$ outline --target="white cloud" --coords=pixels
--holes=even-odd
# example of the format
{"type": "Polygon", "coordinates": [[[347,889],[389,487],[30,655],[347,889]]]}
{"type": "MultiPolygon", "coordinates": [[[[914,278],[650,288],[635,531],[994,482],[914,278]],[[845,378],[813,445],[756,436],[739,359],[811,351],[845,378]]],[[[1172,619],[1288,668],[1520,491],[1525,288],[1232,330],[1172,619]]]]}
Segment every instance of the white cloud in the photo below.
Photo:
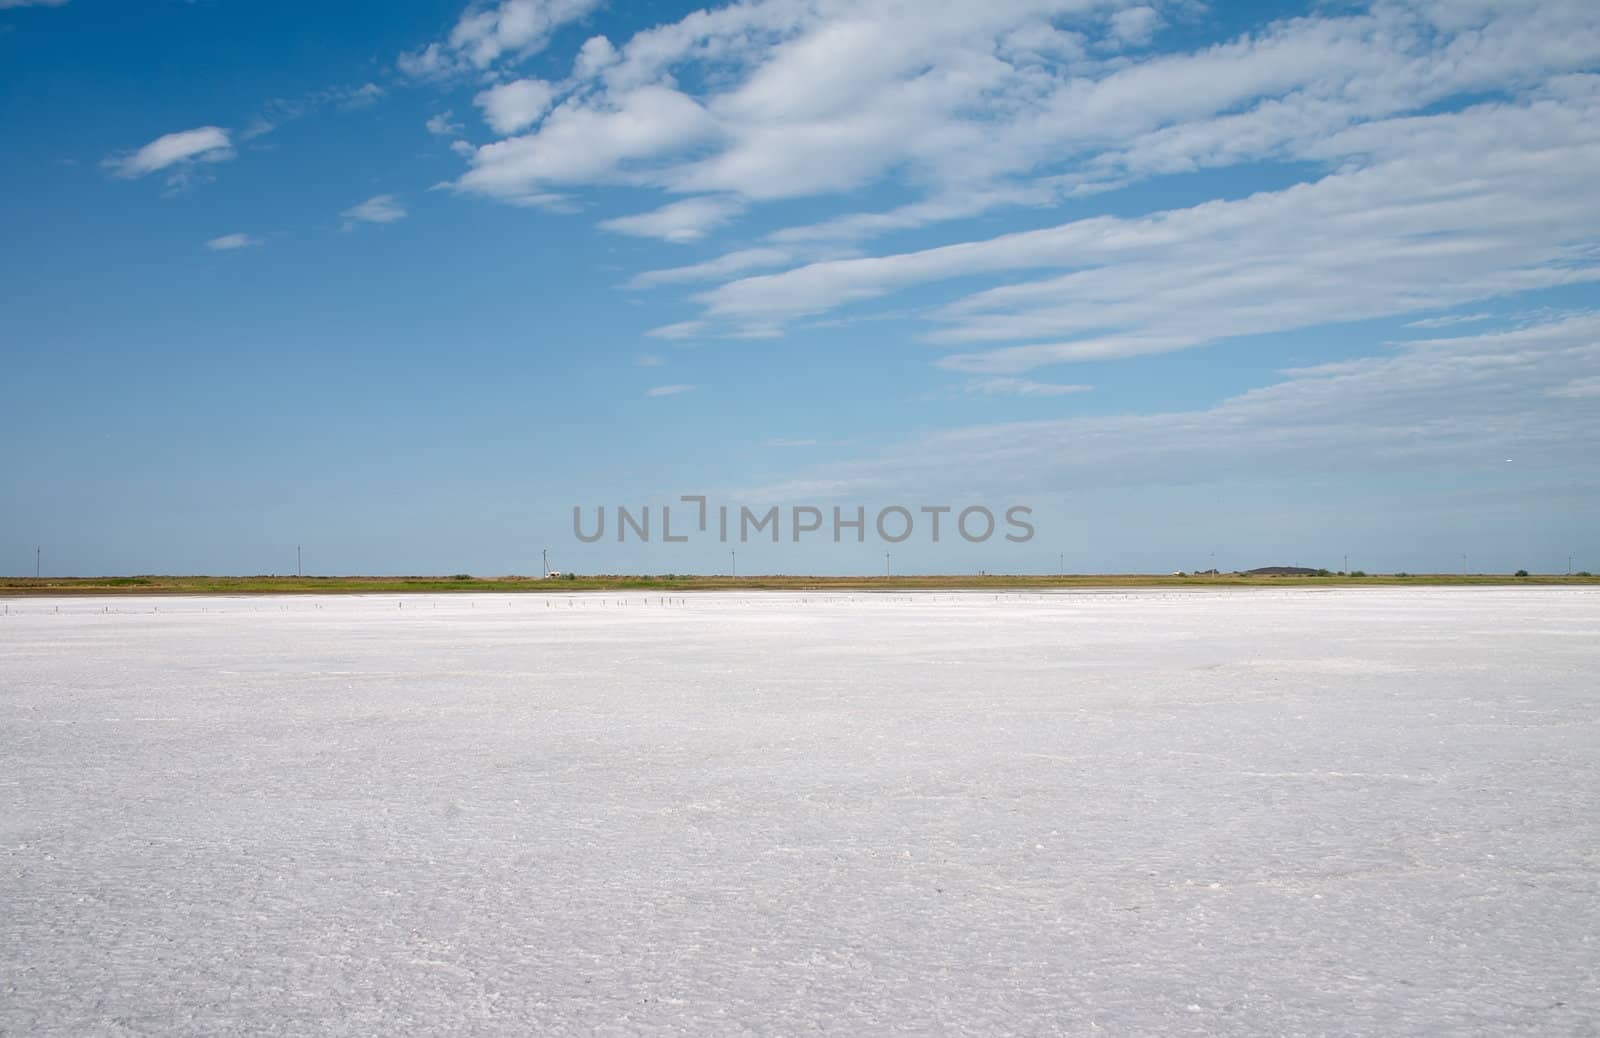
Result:
{"type": "Polygon", "coordinates": [[[662,86],[647,86],[599,103],[571,98],[546,117],[537,133],[484,146],[475,153],[472,168],[456,182],[460,189],[512,201],[544,193],[545,185],[624,182],[646,176],[644,170],[658,154],[707,140],[717,133],[716,121],[695,101],[677,90],[662,86]]]}
{"type": "Polygon", "coordinates": [[[736,198],[704,196],[671,203],[649,212],[602,221],[600,227],[610,231],[634,236],[658,238],[669,242],[686,243],[700,240],[711,230],[725,222],[744,208],[736,198]]]}
{"type": "Polygon", "coordinates": [[[462,132],[463,127],[451,121],[452,112],[447,110],[430,117],[424,125],[430,134],[443,137],[452,137],[462,132]]]}
{"type": "Polygon", "coordinates": [[[503,135],[517,132],[537,122],[548,110],[556,94],[556,89],[552,84],[538,79],[529,78],[495,86],[478,94],[474,101],[483,111],[485,120],[495,132],[503,135]]]}
{"type": "Polygon", "coordinates": [[[312,90],[291,98],[272,98],[262,105],[261,112],[246,125],[236,138],[241,142],[246,142],[267,134],[286,124],[308,116],[331,106],[346,112],[369,108],[387,94],[384,88],[372,81],[356,86],[340,85],[312,90]]]}
{"type": "Polygon", "coordinates": [[[1600,264],[1587,246],[1600,236],[1600,207],[1594,206],[1588,171],[1600,165],[1600,81],[1596,77],[1590,94],[1520,105],[1497,104],[1367,127],[1326,145],[1331,151],[1366,152],[1365,159],[1313,183],[1136,218],[1093,217],[1043,229],[895,255],[821,262],[730,282],[701,295],[710,316],[735,322],[787,320],[881,297],[917,285],[975,275],[995,277],[1056,267],[1070,272],[976,292],[932,312],[941,325],[926,336],[936,342],[1023,342],[1017,346],[946,359],[949,368],[988,374],[1013,374],[1049,363],[1174,350],[1229,337],[1454,306],[1529,289],[1600,280],[1600,264]]]}
{"type": "Polygon", "coordinates": [[[196,162],[218,162],[233,158],[235,154],[227,131],[221,127],[208,126],[164,135],[128,155],[106,159],[104,164],[118,177],[135,178],[157,171],[196,162]]]}
{"type": "MultiPolygon", "coordinates": [[[[780,198],[853,187],[909,158],[906,149],[943,153],[984,144],[983,123],[1010,98],[986,99],[1012,68],[992,58],[993,38],[1023,24],[1047,24],[1048,16],[1088,10],[1096,0],[1020,0],[995,6],[943,0],[917,6],[914,18],[891,0],[846,5],[788,0],[757,0],[691,14],[680,21],[638,33],[619,49],[599,37],[587,43],[573,71],[587,89],[585,128],[638,122],[631,99],[641,90],[670,90],[697,108],[674,113],[693,124],[696,132],[662,134],[608,160],[609,149],[582,165],[549,162],[499,165],[494,176],[468,176],[463,188],[508,196],[556,183],[596,182],[650,184],[684,192],[732,192],[748,198],[780,198]],[[710,84],[698,103],[681,92],[690,78],[710,84]],[[952,118],[966,129],[938,125],[952,118]]],[[[547,126],[520,145],[517,152],[566,153],[574,145],[547,126]]]]}
{"type": "Polygon", "coordinates": [[[736,251],[701,263],[644,272],[631,279],[627,287],[640,288],[669,284],[717,281],[753,270],[783,266],[795,260],[795,253],[788,249],[764,247],[736,251]]]}
{"type": "Polygon", "coordinates": [[[969,492],[1033,486],[1052,480],[1079,488],[1215,479],[1235,475],[1352,469],[1437,472],[1444,466],[1498,469],[1507,457],[1537,459],[1546,466],[1578,465],[1600,454],[1600,424],[1593,420],[1592,397],[1550,395],[1548,386],[1573,386],[1582,391],[1600,368],[1600,312],[1588,312],[1508,331],[1404,343],[1379,355],[1283,372],[1280,380],[1201,408],[1180,411],[1090,416],[958,428],[886,449],[872,457],[830,463],[825,470],[795,472],[788,485],[799,487],[823,478],[851,493],[864,494],[895,487],[936,488],[955,485],[969,492]]]}
{"type": "Polygon", "coordinates": [[[462,14],[446,40],[432,43],[418,50],[401,55],[397,62],[400,71],[417,78],[430,78],[487,69],[504,58],[522,59],[542,50],[555,30],[584,16],[597,6],[599,0],[501,0],[497,3],[472,3],[462,14]]]}
{"type": "Polygon", "coordinates": [[[605,36],[596,36],[587,40],[582,46],[574,62],[573,76],[580,80],[593,78],[618,60],[617,51],[605,36]]]}
{"type": "MultiPolygon", "coordinates": [[[[707,261],[635,275],[629,288],[708,282],[702,317],[652,330],[654,337],[779,335],[789,321],[875,301],[936,282],[960,283],[963,296],[928,310],[928,341],[971,345],[941,362],[952,369],[1001,379],[1061,361],[1167,351],[1332,322],[1427,313],[1532,289],[1596,280],[1600,215],[1582,174],[1600,162],[1600,8],[1587,0],[1376,0],[1361,10],[1324,5],[1217,44],[1157,55],[1139,51],[1167,20],[1191,17],[1190,7],[1125,0],[927,0],[909,18],[903,0],[753,0],[704,10],[616,41],[592,36],[575,56],[571,81],[534,86],[533,104],[491,115],[488,100],[515,83],[483,92],[486,116],[507,138],[476,149],[455,188],[517,204],[573,208],[583,189],[618,186],[688,196],[649,212],[602,220],[605,229],[681,241],[701,240],[764,200],[852,194],[868,186],[888,207],[828,214],[707,261]],[[980,216],[998,207],[1061,208],[1148,178],[1264,163],[1271,183],[1298,176],[1306,182],[1155,213],[1073,219],[1037,230],[879,256],[839,258],[839,243],[980,216]],[[1462,113],[1451,109],[1467,97],[1490,100],[1462,113]]],[[[463,17],[457,56],[491,20],[463,17]]]]}
{"type": "Polygon", "coordinates": [[[657,327],[649,330],[646,334],[652,337],[673,340],[685,339],[701,334],[705,328],[704,322],[696,321],[685,321],[657,327]]]}
{"type": "Polygon", "coordinates": [[[386,96],[386,91],[376,83],[369,82],[348,92],[346,96],[339,102],[341,107],[348,109],[359,109],[369,107],[386,96]]]}
{"type": "Polygon", "coordinates": [[[0,0],[0,9],[5,9],[35,6],[48,7],[55,7],[64,6],[70,0],[0,0]]]}
{"type": "Polygon", "coordinates": [[[344,211],[340,215],[345,219],[344,230],[350,230],[360,223],[387,224],[398,221],[406,217],[408,211],[398,197],[392,194],[383,194],[372,197],[358,205],[344,211]]]}
{"type": "Polygon", "coordinates": [[[1093,386],[1077,384],[1044,383],[1009,377],[995,376],[970,380],[965,387],[967,393],[983,395],[1006,395],[1030,397],[1070,395],[1090,391],[1093,386]]]}
{"type": "Polygon", "coordinates": [[[695,386],[687,384],[673,384],[654,387],[647,390],[645,395],[649,397],[661,397],[677,395],[689,392],[695,389],[695,386]]]}
{"type": "Polygon", "coordinates": [[[263,241],[259,238],[245,233],[232,233],[209,240],[206,244],[208,248],[217,251],[228,251],[254,247],[261,245],[263,241]]]}
{"type": "Polygon", "coordinates": [[[1161,16],[1153,7],[1141,6],[1114,11],[1109,20],[1110,35],[1118,43],[1136,46],[1141,46],[1149,43],[1154,33],[1161,23],[1161,16]]]}
{"type": "Polygon", "coordinates": [[[1548,391],[1548,395],[1561,398],[1584,399],[1600,397],[1600,376],[1588,376],[1575,379],[1548,391]]]}
{"type": "MultiPolygon", "coordinates": [[[[574,160],[580,134],[558,124],[516,141],[513,149],[481,151],[462,188],[508,198],[562,184],[635,184],[686,193],[729,193],[753,200],[845,192],[888,176],[922,189],[926,198],[903,206],[876,230],[922,225],[1003,205],[1040,204],[1154,175],[1249,161],[1310,157],[1325,138],[1352,125],[1414,111],[1465,92],[1524,90],[1557,73],[1593,68],[1600,59],[1600,12],[1583,0],[1556,0],[1535,6],[1484,0],[1469,18],[1448,0],[1378,0],[1368,12],[1284,20],[1220,46],[1135,60],[1119,53],[1091,58],[1082,41],[1119,45],[1142,42],[1162,19],[1153,5],[1122,0],[1014,0],[991,4],[929,0],[909,19],[898,0],[749,0],[638,33],[618,48],[599,36],[589,41],[574,65],[577,127],[632,142],[574,160]],[[635,111],[631,98],[640,89],[672,90],[692,131],[641,135],[636,124],[659,117],[635,111]]],[[[847,234],[874,233],[870,213],[859,217],[833,226],[847,234]]]]}
{"type": "Polygon", "coordinates": [[[1476,323],[1491,319],[1494,315],[1487,313],[1474,313],[1461,315],[1448,315],[1411,321],[1407,323],[1407,327],[1426,329],[1433,329],[1449,327],[1467,323],[1476,323]]]}

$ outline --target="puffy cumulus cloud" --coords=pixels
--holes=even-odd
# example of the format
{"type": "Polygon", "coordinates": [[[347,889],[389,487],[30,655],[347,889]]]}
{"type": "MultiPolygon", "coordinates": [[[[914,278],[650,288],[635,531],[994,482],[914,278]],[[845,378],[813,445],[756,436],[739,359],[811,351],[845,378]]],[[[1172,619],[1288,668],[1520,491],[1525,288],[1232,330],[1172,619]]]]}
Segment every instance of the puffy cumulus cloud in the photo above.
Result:
{"type": "Polygon", "coordinates": [[[125,178],[137,178],[157,171],[183,167],[198,162],[219,162],[233,158],[235,153],[227,130],[213,125],[163,135],[131,153],[106,159],[104,164],[114,175],[125,178]]]}
{"type": "Polygon", "coordinates": [[[402,55],[396,63],[402,72],[415,78],[431,78],[487,69],[504,59],[524,58],[542,50],[555,30],[586,15],[598,5],[598,0],[501,0],[497,3],[474,3],[463,12],[447,38],[402,55]]]}
{"type": "MultiPolygon", "coordinates": [[[[580,183],[641,183],[687,192],[731,192],[747,198],[779,198],[850,189],[907,159],[906,146],[943,151],[982,142],[981,124],[992,114],[985,92],[1001,88],[1011,67],[991,56],[994,37],[1024,23],[1047,29],[1050,16],[1102,6],[1095,0],[1013,0],[997,5],[976,5],[949,0],[913,5],[883,0],[861,4],[760,0],[696,13],[637,34],[618,48],[602,37],[591,38],[579,52],[568,88],[591,116],[587,123],[609,137],[604,123],[633,124],[634,97],[649,89],[680,92],[685,81],[710,84],[693,98],[701,133],[659,137],[647,151],[631,151],[605,166],[500,165],[492,179],[498,186],[486,193],[512,195],[580,183]]],[[[566,128],[554,117],[524,141],[529,151],[561,144],[566,128]]],[[[468,190],[483,189],[482,167],[500,158],[493,152],[480,155],[477,168],[460,182],[468,190]]]]}
{"type": "Polygon", "coordinates": [[[537,133],[484,145],[474,153],[472,168],[456,182],[459,189],[514,201],[548,194],[548,185],[621,182],[648,177],[647,169],[661,153],[711,140],[719,132],[715,120],[692,98],[667,86],[647,86],[600,101],[572,98],[560,105],[544,120],[537,133]]]}
{"type": "MultiPolygon", "coordinates": [[[[1384,0],[1357,14],[1289,19],[1228,43],[1188,52],[1129,56],[1117,48],[1145,42],[1164,17],[1155,5],[1117,0],[1008,0],[980,5],[957,0],[753,0],[695,14],[636,34],[619,46],[597,36],[583,46],[566,87],[605,136],[604,122],[632,123],[631,95],[650,86],[682,93],[697,106],[700,133],[660,135],[648,147],[587,164],[501,163],[501,153],[483,152],[462,187],[507,197],[588,183],[628,183],[765,200],[847,192],[889,176],[920,189],[934,205],[905,208],[880,230],[922,225],[994,205],[1031,204],[1116,187],[1133,179],[1246,161],[1300,157],[1328,134],[1364,121],[1418,110],[1464,92],[1525,88],[1555,73],[1592,68],[1600,56],[1600,12],[1583,0],[1556,0],[1539,6],[1484,0],[1470,17],[1448,0],[1384,0]],[[976,191],[986,197],[982,207],[955,204],[976,191]]],[[[538,152],[561,143],[567,127],[554,120],[522,139],[521,151],[538,152]]],[[[871,234],[875,226],[865,219],[834,227],[871,234]]]]}
{"type": "Polygon", "coordinates": [[[617,52],[609,40],[603,36],[596,36],[589,39],[582,45],[574,62],[573,75],[576,79],[583,80],[593,79],[601,72],[617,61],[617,52]]]}
{"type": "Polygon", "coordinates": [[[475,102],[483,112],[485,121],[495,132],[503,135],[515,133],[537,122],[548,110],[557,92],[553,84],[537,79],[529,78],[494,86],[477,95],[475,102]]]}
{"type": "Polygon", "coordinates": [[[1148,44],[1161,23],[1161,16],[1153,7],[1141,6],[1115,11],[1109,19],[1109,29],[1111,38],[1117,42],[1140,46],[1148,44]]]}

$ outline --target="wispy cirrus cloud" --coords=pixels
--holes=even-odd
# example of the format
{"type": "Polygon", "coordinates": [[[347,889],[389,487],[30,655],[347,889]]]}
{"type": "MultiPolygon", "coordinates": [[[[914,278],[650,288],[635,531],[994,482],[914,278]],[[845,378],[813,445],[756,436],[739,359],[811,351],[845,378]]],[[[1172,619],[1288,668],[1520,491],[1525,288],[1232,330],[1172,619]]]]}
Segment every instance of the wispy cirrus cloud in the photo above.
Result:
{"type": "Polygon", "coordinates": [[[649,337],[671,340],[680,340],[690,338],[700,334],[705,330],[705,323],[697,321],[687,321],[665,325],[650,329],[646,333],[649,337]]]}
{"type": "Polygon", "coordinates": [[[432,135],[444,137],[453,137],[461,133],[464,128],[460,125],[452,122],[451,117],[453,113],[447,109],[430,117],[425,123],[426,130],[432,135]]]}
{"type": "Polygon", "coordinates": [[[1047,397],[1077,394],[1092,390],[1092,386],[1080,384],[1047,383],[1009,377],[993,376],[968,381],[965,386],[966,393],[989,396],[999,395],[1027,397],[1047,397]]]}
{"type": "Polygon", "coordinates": [[[345,112],[355,112],[370,108],[388,96],[388,91],[379,84],[370,81],[357,85],[337,85],[309,91],[296,96],[271,98],[261,106],[259,112],[238,135],[239,142],[247,142],[271,133],[285,125],[330,108],[345,112]]]}
{"type": "Polygon", "coordinates": [[[648,397],[664,397],[678,395],[693,391],[696,387],[691,384],[670,384],[650,388],[644,393],[648,397]]]}
{"type": "Polygon", "coordinates": [[[1594,206],[1587,173],[1600,159],[1600,77],[1588,77],[1560,94],[1520,105],[1500,103],[1353,129],[1323,144],[1328,153],[1361,157],[1340,171],[1289,188],[1130,218],[1104,216],[914,252],[815,263],[774,274],[744,277],[700,294],[709,318],[735,322],[792,320],[887,297],[913,287],[978,276],[1006,278],[1006,284],[961,295],[927,311],[936,326],[925,337],[939,343],[1007,343],[943,359],[944,366],[975,373],[1014,374],[1049,364],[1189,348],[1224,338],[1454,306],[1532,289],[1600,280],[1600,264],[1587,246],[1600,236],[1600,206],[1594,206]],[[1067,271],[1042,278],[1014,278],[1054,268],[1067,271]]]}
{"type": "Polygon", "coordinates": [[[264,242],[258,237],[244,233],[232,233],[211,239],[206,242],[206,247],[214,251],[231,251],[261,246],[264,242]]]}
{"type": "Polygon", "coordinates": [[[894,1],[752,0],[700,11],[615,41],[596,36],[579,48],[567,79],[505,82],[479,95],[487,123],[505,138],[475,149],[454,189],[522,205],[567,205],[587,189],[620,187],[657,200],[654,209],[598,219],[603,229],[687,243],[709,240],[774,200],[831,198],[845,209],[689,264],[635,274],[628,288],[703,284],[701,317],[652,330],[655,336],[780,336],[791,322],[848,308],[854,315],[897,293],[918,289],[929,341],[978,347],[941,359],[948,369],[1005,378],[1052,363],[1188,349],[1221,339],[1351,319],[1437,310],[1595,278],[1596,213],[1580,171],[1595,167],[1600,88],[1600,8],[1580,0],[1528,5],[1506,1],[1384,0],[1269,22],[1229,40],[1186,50],[1151,51],[1163,28],[1193,16],[1186,5],[1118,0],[1017,0],[1002,4],[928,2],[909,20],[894,1]],[[1047,214],[1151,178],[1246,166],[1296,173],[1294,185],[1152,213],[1049,220],[1047,214]],[[959,231],[945,245],[860,256],[860,243],[891,233],[968,220],[1002,207],[1041,214],[1039,229],[983,238],[959,231]],[[851,205],[868,191],[892,201],[877,210],[851,205]]]}
{"type": "Polygon", "coordinates": [[[717,281],[743,274],[751,270],[787,266],[796,259],[796,251],[785,248],[760,247],[727,253],[712,260],[684,266],[647,271],[634,276],[626,285],[630,288],[645,288],[661,285],[717,281]]]}
{"type": "Polygon", "coordinates": [[[170,175],[180,175],[193,164],[222,162],[234,158],[235,154],[228,130],[214,126],[205,126],[161,136],[130,153],[109,157],[103,161],[103,166],[117,177],[131,179],[164,170],[172,171],[170,175]]]}
{"type": "Polygon", "coordinates": [[[343,229],[348,231],[363,223],[376,224],[389,224],[405,218],[408,212],[402,201],[395,194],[381,194],[370,198],[358,205],[344,211],[340,215],[344,220],[343,229]]]}
{"type": "Polygon", "coordinates": [[[1509,330],[1402,343],[1386,354],[1283,371],[1278,380],[1200,408],[965,426],[877,450],[855,460],[830,462],[825,470],[798,469],[782,487],[814,487],[828,482],[854,495],[903,488],[958,487],[996,492],[1053,481],[1080,489],[1303,471],[1310,458],[1319,469],[1434,471],[1443,466],[1498,469],[1506,458],[1532,457],[1549,466],[1576,465],[1600,453],[1600,426],[1592,406],[1600,385],[1600,312],[1589,311],[1509,330]]]}
{"type": "Polygon", "coordinates": [[[697,241],[705,237],[710,231],[723,224],[743,209],[743,204],[734,198],[703,196],[668,204],[650,212],[604,220],[599,225],[602,229],[634,236],[656,238],[666,241],[682,243],[697,241]]]}

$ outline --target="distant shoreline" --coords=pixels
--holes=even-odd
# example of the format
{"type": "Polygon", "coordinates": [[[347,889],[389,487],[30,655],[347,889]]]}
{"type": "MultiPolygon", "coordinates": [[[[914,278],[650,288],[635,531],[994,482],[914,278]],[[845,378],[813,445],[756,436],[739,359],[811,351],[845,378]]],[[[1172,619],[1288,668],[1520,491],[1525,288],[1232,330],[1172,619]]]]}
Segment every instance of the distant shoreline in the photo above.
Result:
{"type": "Polygon", "coordinates": [[[230,595],[402,593],[557,593],[587,591],[697,592],[702,591],[858,591],[973,590],[1016,591],[1070,589],[1479,586],[1600,586],[1600,577],[1538,574],[1522,577],[1506,574],[1405,574],[1268,576],[1243,574],[1191,575],[1119,574],[1013,575],[911,575],[884,577],[771,575],[739,576],[673,575],[669,576],[599,575],[570,578],[409,576],[142,576],[63,578],[0,577],[0,598],[124,595],[230,595]]]}

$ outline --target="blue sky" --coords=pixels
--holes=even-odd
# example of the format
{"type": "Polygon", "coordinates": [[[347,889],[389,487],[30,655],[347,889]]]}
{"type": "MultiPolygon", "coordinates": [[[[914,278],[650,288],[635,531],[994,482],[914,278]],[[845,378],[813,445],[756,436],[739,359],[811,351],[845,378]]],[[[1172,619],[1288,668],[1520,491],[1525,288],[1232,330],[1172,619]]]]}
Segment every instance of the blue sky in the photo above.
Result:
{"type": "Polygon", "coordinates": [[[48,573],[292,572],[298,543],[310,572],[536,572],[545,545],[555,566],[587,572],[719,572],[738,549],[741,572],[881,572],[885,544],[815,537],[744,543],[578,542],[572,507],[659,508],[691,493],[750,508],[1031,507],[1035,536],[1024,544],[917,535],[891,547],[897,571],[1152,571],[1279,564],[1435,571],[1600,568],[1600,191],[1600,8],[1587,0],[1254,4],[1104,0],[756,0],[722,7],[567,0],[252,4],[229,0],[0,0],[0,313],[9,447],[0,456],[0,571],[32,574],[38,546],[48,573]]]}

